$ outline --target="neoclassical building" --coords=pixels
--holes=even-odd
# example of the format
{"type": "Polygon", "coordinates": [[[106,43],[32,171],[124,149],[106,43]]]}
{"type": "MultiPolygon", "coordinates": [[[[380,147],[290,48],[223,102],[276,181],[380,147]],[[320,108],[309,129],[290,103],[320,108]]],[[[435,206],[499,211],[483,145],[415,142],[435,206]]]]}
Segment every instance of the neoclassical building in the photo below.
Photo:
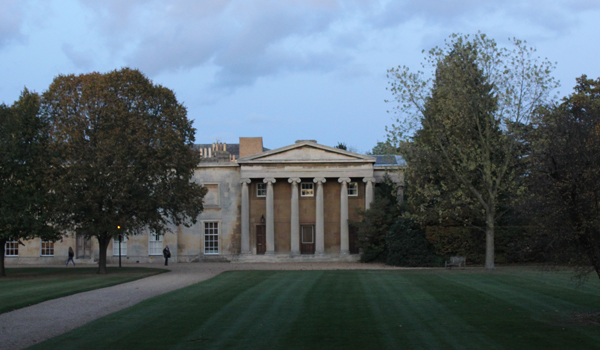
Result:
{"type": "MultiPolygon", "coordinates": [[[[188,262],[210,260],[235,261],[298,261],[309,260],[344,261],[357,259],[359,252],[356,243],[357,235],[347,221],[359,219],[358,210],[368,209],[373,199],[374,187],[383,180],[386,173],[399,185],[399,197],[403,186],[403,159],[395,156],[367,156],[319,144],[312,140],[300,140],[291,145],[272,150],[264,149],[261,137],[240,138],[239,144],[214,143],[195,146],[203,156],[203,160],[197,167],[193,180],[207,188],[203,213],[199,216],[196,224],[190,227],[172,227],[170,235],[158,236],[151,233],[129,237],[120,244],[121,259],[126,262],[160,262],[163,247],[168,244],[175,262],[188,262]]],[[[69,245],[76,250],[76,261],[92,263],[98,258],[98,244],[93,240],[87,240],[75,234],[66,236],[58,242],[27,241],[23,247],[9,241],[6,248],[6,263],[65,263],[69,245]]],[[[107,254],[109,262],[117,262],[119,254],[119,243],[114,241],[107,254]]]]}

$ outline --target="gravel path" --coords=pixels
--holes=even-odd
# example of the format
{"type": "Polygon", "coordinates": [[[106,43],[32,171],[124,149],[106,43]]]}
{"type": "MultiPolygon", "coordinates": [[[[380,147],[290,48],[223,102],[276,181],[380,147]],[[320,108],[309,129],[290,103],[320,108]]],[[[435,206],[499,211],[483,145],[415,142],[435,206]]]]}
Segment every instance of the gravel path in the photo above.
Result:
{"type": "MultiPolygon", "coordinates": [[[[22,349],[40,342],[70,331],[96,319],[134,305],[146,299],[190,285],[213,277],[225,271],[238,270],[327,270],[350,269],[397,269],[392,267],[381,265],[353,263],[289,263],[283,264],[263,263],[183,263],[168,266],[169,272],[118,285],[86,292],[48,301],[6,313],[0,315],[0,349],[22,349]]],[[[147,267],[162,267],[155,264],[148,264],[147,267]]],[[[131,266],[139,267],[140,263],[131,266]]]]}

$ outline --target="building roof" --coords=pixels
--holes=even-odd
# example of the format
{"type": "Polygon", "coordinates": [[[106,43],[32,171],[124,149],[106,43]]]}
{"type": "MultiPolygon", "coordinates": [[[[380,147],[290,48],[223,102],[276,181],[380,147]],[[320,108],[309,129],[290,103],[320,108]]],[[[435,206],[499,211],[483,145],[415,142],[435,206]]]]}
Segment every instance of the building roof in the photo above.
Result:
{"type": "Polygon", "coordinates": [[[375,166],[405,166],[407,165],[405,160],[404,160],[402,156],[394,155],[373,155],[371,156],[376,158],[376,161],[374,165],[375,166]]]}
{"type": "Polygon", "coordinates": [[[297,140],[294,144],[268,151],[244,157],[239,159],[237,163],[281,163],[285,162],[292,163],[328,163],[332,162],[341,163],[375,163],[375,157],[363,155],[332,147],[319,144],[313,140],[297,140]]]}

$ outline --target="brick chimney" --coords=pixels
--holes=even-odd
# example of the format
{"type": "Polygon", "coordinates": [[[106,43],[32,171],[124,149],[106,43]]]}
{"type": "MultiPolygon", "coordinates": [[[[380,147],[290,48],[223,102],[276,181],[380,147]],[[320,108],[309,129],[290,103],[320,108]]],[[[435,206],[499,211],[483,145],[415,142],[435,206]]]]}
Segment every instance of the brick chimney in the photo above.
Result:
{"type": "Polygon", "coordinates": [[[262,137],[239,137],[239,158],[245,157],[263,152],[263,146],[262,137]]]}

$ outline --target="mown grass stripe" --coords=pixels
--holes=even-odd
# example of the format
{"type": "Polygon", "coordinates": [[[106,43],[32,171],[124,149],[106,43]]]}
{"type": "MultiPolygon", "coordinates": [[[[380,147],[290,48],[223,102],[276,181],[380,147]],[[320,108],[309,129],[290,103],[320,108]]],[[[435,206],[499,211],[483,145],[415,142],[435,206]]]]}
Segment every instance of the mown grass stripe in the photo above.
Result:
{"type": "MultiPolygon", "coordinates": [[[[275,273],[260,283],[240,294],[205,322],[198,331],[190,335],[188,342],[193,342],[204,334],[212,333],[214,340],[204,348],[209,349],[217,349],[226,348],[230,349],[243,348],[247,342],[251,342],[260,348],[269,348],[270,344],[276,343],[287,331],[300,311],[300,301],[306,294],[319,276],[297,273],[275,273]],[[218,333],[211,332],[214,326],[223,323],[230,325],[225,331],[218,333]]],[[[193,347],[188,345],[178,347],[183,349],[193,347]]]]}
{"type": "MultiPolygon", "coordinates": [[[[378,320],[373,319],[370,310],[364,301],[365,297],[365,292],[358,278],[359,272],[355,271],[325,271],[315,283],[302,302],[302,310],[287,335],[273,348],[278,349],[312,349],[316,348],[329,349],[378,349],[382,347],[381,336],[378,325],[378,320]]],[[[308,270],[301,273],[313,273],[308,270]]]]}
{"type": "MultiPolygon", "coordinates": [[[[493,349],[495,344],[488,338],[478,333],[476,328],[467,323],[441,303],[424,288],[414,283],[414,275],[408,274],[383,274],[375,272],[369,276],[375,277],[365,283],[376,284],[381,297],[394,294],[394,298],[389,299],[392,303],[385,305],[388,309],[387,315],[393,316],[387,317],[389,321],[384,323],[388,328],[388,333],[405,334],[409,344],[406,348],[419,349],[442,348],[447,349],[478,349],[483,347],[493,349]],[[401,327],[392,327],[398,323],[401,327]]],[[[390,336],[389,348],[394,348],[394,344],[403,344],[400,339],[391,340],[395,337],[390,336]]],[[[425,276],[429,279],[433,276],[425,276]]]]}
{"type": "MultiPolygon", "coordinates": [[[[478,290],[467,285],[456,283],[450,284],[441,274],[438,278],[416,278],[414,281],[430,292],[435,299],[441,302],[467,322],[477,328],[479,332],[494,340],[501,348],[522,349],[540,348],[549,349],[565,349],[581,342],[592,348],[598,348],[599,344],[592,338],[587,337],[583,338],[578,332],[547,322],[542,321],[537,317],[532,317],[531,311],[508,299],[494,293],[493,288],[478,290]]],[[[485,280],[484,285],[491,286],[490,275],[474,276],[474,285],[481,278],[485,280]]]]}

